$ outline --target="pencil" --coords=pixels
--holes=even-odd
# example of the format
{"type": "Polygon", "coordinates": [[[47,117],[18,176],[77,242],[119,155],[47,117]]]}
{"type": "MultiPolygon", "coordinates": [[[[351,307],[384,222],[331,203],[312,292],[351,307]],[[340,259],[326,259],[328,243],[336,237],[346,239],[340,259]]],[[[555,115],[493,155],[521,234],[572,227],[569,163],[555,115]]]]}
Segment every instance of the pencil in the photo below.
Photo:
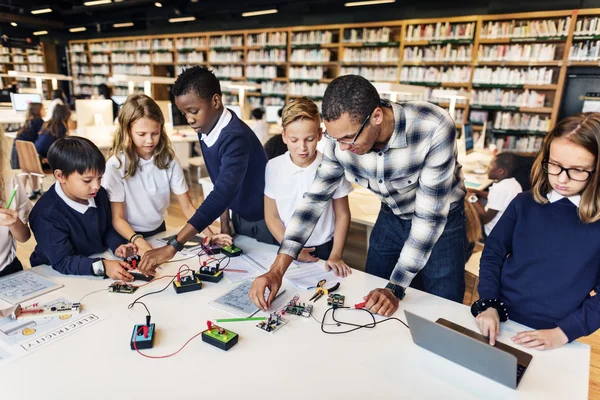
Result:
{"type": "Polygon", "coordinates": [[[229,269],[227,268],[222,271],[233,272],[241,273],[245,273],[249,272],[247,270],[237,269],[229,269]]]}
{"type": "Polygon", "coordinates": [[[252,317],[248,318],[239,318],[221,319],[217,319],[216,322],[218,323],[233,322],[237,322],[256,321],[261,321],[266,319],[266,317],[252,317]]]}
{"type": "Polygon", "coordinates": [[[19,185],[15,185],[15,186],[12,192],[6,207],[6,209],[9,209],[15,196],[19,185]]]}

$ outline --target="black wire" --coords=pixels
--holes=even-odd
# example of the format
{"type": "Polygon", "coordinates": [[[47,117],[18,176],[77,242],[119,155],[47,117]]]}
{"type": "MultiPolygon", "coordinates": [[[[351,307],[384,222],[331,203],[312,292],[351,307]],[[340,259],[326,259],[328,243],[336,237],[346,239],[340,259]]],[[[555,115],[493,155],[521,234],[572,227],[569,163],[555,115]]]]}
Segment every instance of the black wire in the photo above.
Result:
{"type": "MultiPolygon", "coordinates": [[[[139,302],[139,300],[147,296],[160,293],[167,289],[174,281],[177,277],[177,275],[175,275],[164,288],[161,289],[156,291],[146,293],[142,295],[135,299],[132,303],[128,305],[128,309],[130,309],[137,303],[144,305],[144,307],[146,307],[146,312],[147,310],[149,316],[150,312],[144,303],[139,302]]],[[[186,266],[186,269],[177,272],[180,274],[180,275],[191,271],[193,272],[193,270],[186,266]]]]}
{"type": "Polygon", "coordinates": [[[373,318],[373,322],[368,324],[360,325],[338,320],[335,317],[335,313],[336,309],[344,308],[345,309],[352,309],[349,307],[339,307],[333,308],[334,307],[327,309],[321,322],[321,329],[323,333],[330,334],[344,334],[352,332],[360,329],[367,328],[371,329],[375,327],[379,324],[392,320],[396,320],[403,324],[406,328],[410,328],[407,324],[401,320],[395,317],[391,317],[378,321],[376,321],[374,314],[368,310],[363,308],[355,310],[361,310],[366,312],[373,318]],[[332,319],[339,325],[337,326],[344,325],[353,326],[354,328],[344,331],[325,331],[324,326],[334,324],[325,324],[325,319],[327,315],[332,310],[332,319]]]}

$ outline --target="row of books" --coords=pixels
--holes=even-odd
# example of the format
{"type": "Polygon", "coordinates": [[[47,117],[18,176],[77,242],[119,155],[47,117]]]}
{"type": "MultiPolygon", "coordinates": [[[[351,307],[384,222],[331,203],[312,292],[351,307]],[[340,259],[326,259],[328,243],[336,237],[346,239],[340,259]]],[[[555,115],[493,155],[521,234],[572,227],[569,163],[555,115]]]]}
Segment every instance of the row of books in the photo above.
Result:
{"type": "Polygon", "coordinates": [[[575,36],[580,35],[580,36],[593,35],[600,35],[600,17],[582,17],[584,18],[579,17],[576,23],[574,34],[575,36]]]}
{"type": "Polygon", "coordinates": [[[295,62],[329,62],[331,59],[331,52],[327,49],[296,49],[291,52],[290,61],[295,62]]]}
{"type": "Polygon", "coordinates": [[[287,32],[272,32],[268,33],[263,31],[263,33],[253,34],[249,34],[247,38],[247,44],[250,46],[278,46],[287,45],[287,32]]]}
{"type": "Polygon", "coordinates": [[[532,153],[537,152],[540,150],[543,143],[543,138],[538,136],[505,136],[503,137],[497,137],[494,142],[499,152],[515,152],[532,153]]]}
{"type": "Polygon", "coordinates": [[[325,72],[323,67],[319,66],[314,67],[300,66],[290,67],[288,73],[290,79],[310,79],[319,80],[324,78],[324,74],[325,72]]]}
{"type": "Polygon", "coordinates": [[[574,45],[569,49],[569,60],[576,61],[591,61],[600,60],[600,40],[594,41],[588,40],[572,44],[574,45]]]}
{"type": "Polygon", "coordinates": [[[535,91],[536,90],[526,90],[522,92],[512,90],[508,91],[500,89],[494,89],[490,90],[473,90],[472,104],[476,105],[509,106],[535,108],[544,107],[545,103],[546,95],[535,91]]]}
{"type": "Polygon", "coordinates": [[[398,81],[398,69],[395,67],[342,67],[340,75],[346,75],[350,74],[363,76],[365,78],[372,81],[398,81]]]}
{"type": "Polygon", "coordinates": [[[151,47],[151,44],[150,40],[130,40],[126,41],[103,42],[95,43],[90,43],[90,52],[116,51],[150,51],[151,47]]]}
{"type": "Polygon", "coordinates": [[[277,67],[275,66],[250,65],[246,67],[246,78],[273,78],[277,77],[277,67]]]}
{"type": "Polygon", "coordinates": [[[178,38],[176,42],[176,49],[180,50],[181,49],[190,49],[203,48],[207,47],[207,37],[189,37],[187,38],[178,38]]]}
{"type": "Polygon", "coordinates": [[[567,17],[562,19],[530,20],[492,21],[486,22],[483,26],[481,33],[481,38],[489,39],[506,38],[525,38],[546,37],[567,36],[571,18],[567,17]]]}
{"type": "Polygon", "coordinates": [[[89,66],[85,65],[74,64],[72,68],[74,74],[86,74],[91,73],[91,70],[89,66]]]}
{"type": "Polygon", "coordinates": [[[289,94],[292,95],[304,96],[315,97],[322,97],[327,87],[327,84],[323,83],[294,82],[289,83],[289,94]]]}
{"type": "Polygon", "coordinates": [[[70,44],[70,52],[73,53],[85,53],[86,51],[86,45],[81,43],[82,44],[70,44]]]}
{"type": "Polygon", "coordinates": [[[406,47],[404,50],[404,54],[403,61],[430,61],[434,62],[441,61],[458,61],[467,62],[472,60],[473,45],[465,46],[458,46],[450,44],[445,45],[441,45],[426,47],[406,47]]]}
{"type": "Polygon", "coordinates": [[[28,55],[28,62],[31,63],[43,63],[44,61],[44,60],[43,56],[39,55],[28,55]]]}
{"type": "Polygon", "coordinates": [[[291,41],[293,45],[316,44],[327,44],[332,43],[333,39],[333,33],[330,31],[320,31],[314,31],[293,33],[292,36],[291,41]]]}
{"type": "Polygon", "coordinates": [[[268,97],[250,96],[246,99],[252,109],[257,108],[262,108],[268,106],[280,106],[283,108],[285,105],[285,99],[278,97],[268,97]]]}
{"type": "Polygon", "coordinates": [[[464,83],[468,83],[471,75],[471,67],[404,67],[401,69],[400,80],[403,82],[441,82],[464,83]]]}
{"type": "Polygon", "coordinates": [[[223,35],[219,36],[214,36],[210,37],[209,42],[209,47],[213,48],[218,47],[234,47],[243,46],[243,35],[223,35]]]}
{"type": "Polygon", "coordinates": [[[407,27],[406,38],[407,41],[430,40],[465,39],[472,39],[474,35],[476,23],[475,22],[467,23],[459,23],[439,22],[435,24],[428,24],[410,25],[407,27]]]}
{"type": "Polygon", "coordinates": [[[519,44],[487,45],[479,45],[478,60],[481,61],[552,61],[555,59],[556,45],[543,43],[537,43],[533,44],[519,44]]]}
{"type": "Polygon", "coordinates": [[[225,66],[217,66],[213,68],[214,75],[220,78],[238,78],[243,77],[243,66],[223,65],[225,66]]]}
{"type": "MultiPolygon", "coordinates": [[[[117,64],[113,64],[113,74],[139,75],[148,76],[152,75],[150,65],[137,65],[117,64]]],[[[92,67],[92,73],[95,73],[93,69],[95,67],[92,67]]],[[[108,74],[108,71],[105,73],[108,74]]]]}
{"type": "Polygon", "coordinates": [[[173,48],[173,40],[171,39],[165,38],[167,39],[154,39],[152,42],[152,49],[155,50],[172,50],[173,48]]]}
{"type": "Polygon", "coordinates": [[[495,84],[518,85],[528,84],[541,85],[552,84],[553,74],[553,69],[544,67],[523,69],[503,67],[489,68],[491,67],[479,67],[474,70],[473,81],[474,84],[495,84]]]}
{"type": "Polygon", "coordinates": [[[266,81],[261,83],[261,93],[263,94],[267,94],[286,95],[287,93],[287,84],[285,83],[274,81],[266,81]]]}
{"type": "MultiPolygon", "coordinates": [[[[110,75],[110,70],[109,66],[105,65],[99,65],[95,66],[93,65],[91,69],[91,73],[94,74],[110,75]]],[[[125,66],[117,64],[115,64],[114,67],[125,67],[125,66]]],[[[132,67],[134,66],[129,66],[132,67]]],[[[122,73],[124,72],[119,72],[122,73]]]]}
{"type": "MultiPolygon", "coordinates": [[[[110,62],[109,57],[107,54],[93,54],[91,58],[91,62],[94,63],[100,64],[104,63],[108,64],[110,62]]],[[[118,53],[113,55],[113,60],[115,60],[116,62],[115,57],[116,56],[122,56],[126,54],[124,54],[123,54],[118,53]]],[[[134,59],[131,61],[133,62],[135,61],[135,57],[133,57],[133,54],[127,54],[129,56],[134,59]]],[[[116,58],[120,58],[121,57],[116,57],[116,58]]]]}
{"type": "MultiPolygon", "coordinates": [[[[87,63],[88,61],[87,55],[84,53],[74,53],[71,57],[73,62],[78,63],[87,63]]],[[[5,61],[8,62],[10,61],[5,61]]]]}
{"type": "Polygon", "coordinates": [[[380,28],[359,28],[345,29],[343,35],[343,40],[345,43],[366,42],[390,42],[391,29],[387,27],[380,28]]]}
{"type": "Polygon", "coordinates": [[[190,52],[178,53],[177,57],[178,63],[201,63],[206,61],[205,57],[205,53],[201,51],[192,51],[194,52],[190,52]]]}
{"type": "Polygon", "coordinates": [[[351,48],[345,49],[343,57],[343,62],[398,62],[399,50],[398,48],[388,47],[383,47],[381,48],[356,48],[358,49],[351,48]]]}
{"type": "Polygon", "coordinates": [[[550,128],[550,117],[541,117],[540,115],[524,113],[502,112],[496,112],[494,123],[493,125],[494,129],[511,130],[521,130],[541,132],[548,132],[550,128]]]}
{"type": "Polygon", "coordinates": [[[221,63],[234,62],[243,62],[243,51],[216,51],[212,50],[209,54],[209,58],[210,62],[217,62],[221,63]]]}
{"type": "Polygon", "coordinates": [[[285,63],[286,59],[287,51],[283,49],[271,49],[269,50],[252,50],[248,52],[248,58],[247,58],[249,62],[281,62],[285,63]]]}
{"type": "MultiPolygon", "coordinates": [[[[153,53],[152,56],[152,62],[155,63],[173,63],[174,61],[174,57],[172,52],[165,52],[163,53],[153,53]]],[[[148,54],[145,58],[149,61],[146,62],[150,62],[150,57],[148,54]]],[[[142,53],[138,53],[138,57],[140,54],[144,54],[142,53]]]]}
{"type": "Polygon", "coordinates": [[[460,99],[456,99],[456,104],[466,104],[467,101],[466,98],[468,95],[467,91],[463,89],[458,90],[450,89],[427,89],[425,93],[425,100],[430,102],[437,103],[449,103],[450,101],[448,96],[461,96],[466,97],[460,99]]]}
{"type": "Polygon", "coordinates": [[[91,96],[93,93],[92,87],[88,86],[82,86],[75,84],[74,83],[73,88],[74,95],[80,96],[82,95],[86,95],[91,96]]]}

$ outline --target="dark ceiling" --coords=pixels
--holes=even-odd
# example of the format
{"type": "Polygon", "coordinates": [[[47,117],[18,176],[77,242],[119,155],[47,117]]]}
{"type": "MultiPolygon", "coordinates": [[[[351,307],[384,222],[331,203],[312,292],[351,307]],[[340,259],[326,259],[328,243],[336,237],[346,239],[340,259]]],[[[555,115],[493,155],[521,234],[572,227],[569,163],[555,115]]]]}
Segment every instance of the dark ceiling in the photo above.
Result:
{"type": "Polygon", "coordinates": [[[307,1],[287,0],[161,0],[162,7],[155,6],[156,0],[113,0],[110,4],[87,6],[83,4],[85,0],[0,0],[0,32],[12,36],[26,36],[37,30],[49,30],[51,38],[68,39],[130,35],[257,28],[372,21],[481,14],[600,7],[600,0],[476,0],[398,0],[394,3],[363,7],[344,7],[344,3],[351,0],[311,0],[307,1]],[[247,18],[241,17],[243,12],[260,10],[278,8],[278,14],[247,18]],[[169,23],[168,18],[194,16],[196,21],[176,24],[169,23]],[[50,7],[54,12],[33,16],[31,10],[50,7]],[[114,23],[134,22],[134,27],[114,28],[114,23]],[[86,32],[69,33],[68,28],[86,26],[86,32]],[[10,26],[10,22],[17,22],[17,27],[10,26]]]}

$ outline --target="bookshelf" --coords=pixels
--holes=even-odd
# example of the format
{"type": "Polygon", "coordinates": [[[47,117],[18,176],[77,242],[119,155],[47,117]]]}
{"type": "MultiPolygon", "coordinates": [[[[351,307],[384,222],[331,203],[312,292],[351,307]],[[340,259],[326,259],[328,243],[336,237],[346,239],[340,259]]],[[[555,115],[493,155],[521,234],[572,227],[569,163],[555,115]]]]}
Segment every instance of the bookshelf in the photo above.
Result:
{"type": "MultiPolygon", "coordinates": [[[[359,74],[372,81],[422,85],[430,88],[428,100],[447,108],[448,100],[443,97],[449,93],[473,95],[470,104],[457,102],[456,125],[464,123],[472,110],[489,112],[489,126],[492,142],[502,138],[504,149],[522,152],[535,152],[540,139],[556,122],[568,66],[600,66],[600,9],[543,12],[408,20],[193,33],[71,41],[69,53],[75,94],[90,95],[94,87],[106,81],[108,76],[119,72],[173,77],[194,64],[212,68],[223,82],[259,82],[261,89],[247,93],[247,101],[254,107],[283,104],[303,94],[320,103],[327,84],[342,74],[359,74]]],[[[224,90],[226,104],[234,104],[236,97],[224,90]]],[[[115,93],[127,94],[128,88],[115,86],[115,93]]],[[[0,51],[0,63],[6,55],[0,51]]],[[[165,87],[161,94],[168,95],[165,87]]]]}
{"type": "MultiPolygon", "coordinates": [[[[28,48],[0,46],[0,73],[5,74],[12,70],[26,72],[32,72],[41,73],[46,72],[45,63],[45,57],[43,44],[28,48]]],[[[16,79],[20,88],[35,89],[35,80],[30,78],[18,78],[2,77],[2,82],[4,86],[9,84],[16,79]]],[[[47,89],[44,85],[46,91],[47,89]]]]}

